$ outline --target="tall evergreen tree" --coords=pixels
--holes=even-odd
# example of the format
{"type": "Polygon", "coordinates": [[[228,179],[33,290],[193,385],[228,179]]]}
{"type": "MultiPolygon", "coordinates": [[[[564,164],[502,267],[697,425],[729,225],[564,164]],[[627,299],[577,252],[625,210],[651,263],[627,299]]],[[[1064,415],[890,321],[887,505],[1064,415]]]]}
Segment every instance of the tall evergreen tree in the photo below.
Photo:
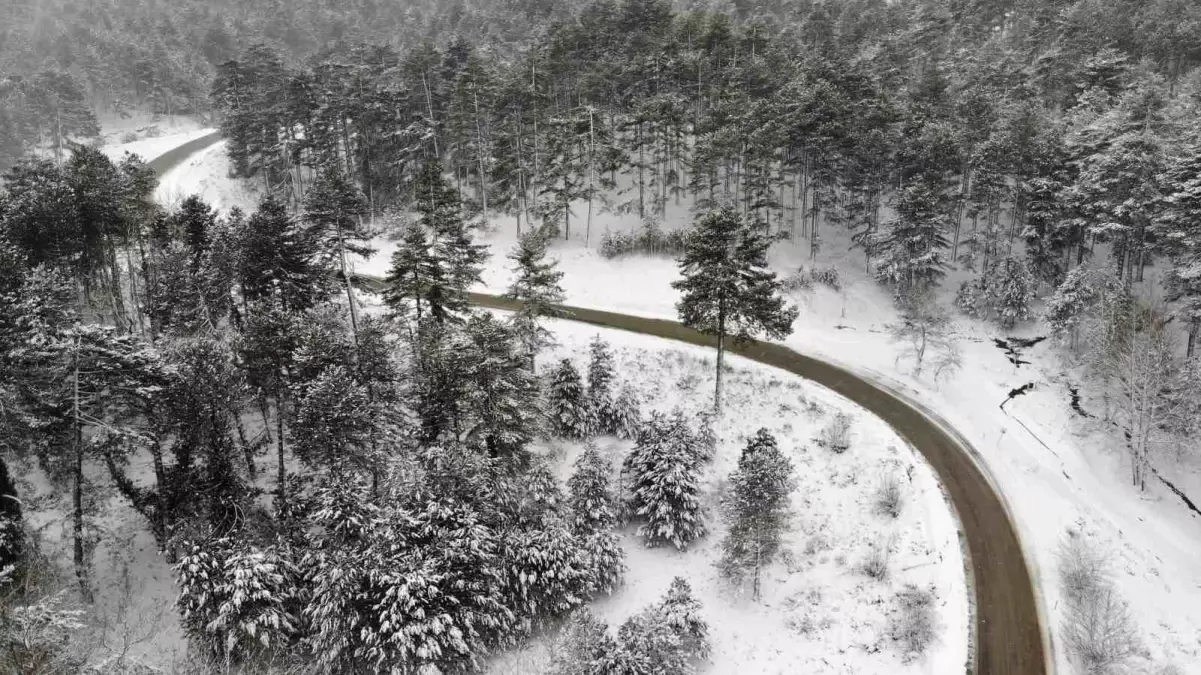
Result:
{"type": "Polygon", "coordinates": [[[615,408],[614,385],[614,368],[613,359],[608,344],[597,335],[589,342],[588,389],[587,397],[592,418],[597,426],[597,430],[606,434],[617,434],[618,422],[615,408]]]}
{"type": "Polygon", "coordinates": [[[564,438],[579,439],[587,437],[591,430],[591,423],[585,390],[579,373],[570,359],[562,359],[551,375],[547,397],[547,411],[556,434],[564,438]]]}
{"type": "Polygon", "coordinates": [[[545,230],[538,229],[529,231],[523,235],[509,257],[515,263],[514,270],[515,277],[505,296],[521,303],[520,308],[513,314],[512,323],[527,352],[532,367],[537,353],[550,344],[552,339],[549,331],[538,323],[542,317],[557,315],[553,305],[563,302],[565,295],[559,283],[564,275],[557,268],[557,261],[546,259],[549,240],[545,230]]]}
{"type": "Polygon", "coordinates": [[[924,182],[916,182],[906,187],[897,197],[896,216],[870,245],[877,279],[892,286],[899,298],[924,290],[934,284],[944,275],[947,264],[946,249],[950,246],[946,236],[950,223],[946,207],[936,189],[924,182]]]}
{"type": "Polygon", "coordinates": [[[328,270],[336,270],[342,279],[347,299],[351,322],[351,333],[358,337],[357,310],[349,271],[348,254],[367,256],[374,252],[367,243],[371,236],[363,217],[369,213],[367,201],[363,196],[340,172],[333,169],[326,169],[309,189],[305,197],[303,217],[309,228],[308,236],[314,240],[318,251],[320,265],[328,270]]]}
{"type": "Polygon", "coordinates": [[[721,406],[722,374],[727,337],[733,337],[737,345],[762,332],[772,339],[781,339],[790,333],[799,310],[785,306],[779,281],[768,268],[766,255],[771,242],[758,228],[749,227],[731,207],[723,207],[704,215],[688,238],[685,250],[679,261],[682,279],[671,283],[683,296],[676,306],[683,325],[717,337],[718,349],[716,383],[714,402],[716,411],[720,414],[721,406]]]}
{"type": "Polygon", "coordinates": [[[663,416],[655,414],[643,425],[634,448],[623,463],[623,471],[630,476],[629,507],[643,522],[636,531],[652,545],[669,543],[681,550],[706,533],[703,508],[700,502],[700,473],[702,466],[702,459],[691,450],[687,439],[663,416]]]}
{"type": "Polygon", "coordinates": [[[285,206],[280,200],[268,195],[260,203],[258,209],[246,222],[242,240],[241,264],[238,275],[242,294],[247,302],[269,302],[289,311],[297,312],[310,308],[328,295],[329,283],[327,274],[318,263],[319,249],[316,241],[310,232],[289,215],[285,206]]]}

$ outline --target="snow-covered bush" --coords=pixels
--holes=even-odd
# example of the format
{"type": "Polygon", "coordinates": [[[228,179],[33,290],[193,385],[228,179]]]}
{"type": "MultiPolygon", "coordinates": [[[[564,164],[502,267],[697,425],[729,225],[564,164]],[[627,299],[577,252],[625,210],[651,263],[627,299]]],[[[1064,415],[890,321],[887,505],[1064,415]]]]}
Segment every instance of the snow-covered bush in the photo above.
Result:
{"type": "Polygon", "coordinates": [[[622,469],[630,476],[629,506],[634,515],[643,521],[637,532],[652,545],[670,543],[680,550],[706,533],[703,510],[699,500],[701,459],[690,445],[690,439],[679,432],[679,428],[661,415],[655,413],[640,430],[636,446],[626,458],[622,469]]]}
{"type": "Polygon", "coordinates": [[[626,440],[635,440],[642,425],[641,403],[637,394],[630,386],[624,386],[614,404],[613,419],[613,433],[619,438],[626,440]]]}
{"type": "Polygon", "coordinates": [[[1004,328],[1010,328],[1018,322],[1029,318],[1030,304],[1034,299],[1037,282],[1025,261],[1012,257],[1007,257],[991,263],[981,276],[962,282],[955,299],[955,305],[970,317],[984,319],[993,318],[1004,328]]]}
{"type": "MultiPolygon", "coordinates": [[[[79,670],[78,656],[72,653],[71,640],[84,626],[81,620],[85,612],[68,607],[65,593],[58,593],[34,599],[6,593],[0,597],[0,673],[73,673],[79,670]]],[[[11,567],[0,571],[0,586],[4,585],[5,576],[12,573],[11,567]]]]}
{"type": "Polygon", "coordinates": [[[183,624],[192,637],[226,662],[243,662],[261,654],[283,649],[294,635],[296,619],[292,612],[295,593],[299,585],[298,575],[289,559],[273,548],[258,550],[243,547],[228,539],[220,539],[187,545],[175,569],[179,578],[180,592],[177,604],[181,612],[183,624]]]}
{"type": "Polygon", "coordinates": [[[581,543],[587,563],[588,575],[588,594],[590,598],[599,595],[610,595],[622,585],[627,569],[625,562],[625,553],[620,545],[618,536],[612,531],[583,536],[581,543]]]}
{"type": "Polygon", "coordinates": [[[580,439],[588,436],[591,428],[588,402],[579,372],[569,359],[563,359],[552,374],[548,395],[547,411],[555,434],[563,438],[580,439]]]}
{"type": "Polygon", "coordinates": [[[810,275],[813,281],[819,284],[824,285],[836,291],[842,290],[841,278],[838,269],[830,267],[824,268],[815,268],[810,271],[810,275]]]}
{"type": "Polygon", "coordinates": [[[900,482],[895,475],[890,473],[883,478],[877,488],[874,500],[874,508],[877,513],[893,518],[898,518],[904,506],[904,500],[900,482]]]}
{"type": "Polygon", "coordinates": [[[841,454],[850,448],[851,442],[851,430],[853,418],[848,414],[841,412],[837,412],[830,421],[821,431],[817,440],[818,444],[837,453],[841,454]]]}
{"type": "Polygon", "coordinates": [[[1086,675],[1104,675],[1114,672],[1137,652],[1139,645],[1137,628],[1126,602],[1121,598],[1110,579],[1103,556],[1078,533],[1071,533],[1063,542],[1058,553],[1059,572],[1065,605],[1061,628],[1066,646],[1086,675]]]}
{"type": "Polygon", "coordinates": [[[673,256],[683,251],[689,231],[684,229],[664,231],[654,219],[649,218],[644,221],[642,228],[636,232],[606,231],[602,236],[600,250],[601,256],[609,259],[639,254],[648,255],[673,256]]]}
{"type": "Polygon", "coordinates": [[[878,541],[870,545],[868,553],[865,557],[860,566],[861,571],[869,577],[878,581],[883,581],[888,577],[890,564],[891,542],[878,541]]]}
{"type": "Polygon", "coordinates": [[[934,613],[936,596],[933,588],[922,588],[909,584],[895,595],[898,606],[889,621],[889,636],[899,644],[904,655],[904,661],[909,662],[922,655],[936,637],[936,630],[934,613]]]}
{"type": "Polygon", "coordinates": [[[954,304],[961,312],[973,318],[985,318],[988,314],[990,303],[988,288],[984,277],[978,277],[962,282],[956,294],[954,304]]]}
{"type": "Polygon", "coordinates": [[[722,543],[723,555],[719,566],[723,574],[736,580],[751,576],[754,598],[760,597],[760,576],[762,568],[772,561],[779,548],[781,536],[785,528],[790,494],[795,485],[792,464],[779,449],[775,438],[762,428],[748,443],[739,458],[738,467],[730,476],[730,493],[725,504],[730,520],[729,531],[722,543]]]}

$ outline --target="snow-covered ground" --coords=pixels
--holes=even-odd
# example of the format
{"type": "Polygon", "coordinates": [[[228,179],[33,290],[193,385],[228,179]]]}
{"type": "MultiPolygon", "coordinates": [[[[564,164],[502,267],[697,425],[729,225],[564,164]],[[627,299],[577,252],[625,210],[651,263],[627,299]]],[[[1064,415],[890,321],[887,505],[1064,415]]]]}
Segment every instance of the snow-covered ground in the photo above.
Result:
{"type": "MultiPolygon", "coordinates": [[[[877,674],[962,672],[968,651],[968,610],[963,561],[956,521],[931,469],[882,421],[828,390],[781,371],[733,356],[726,381],[725,408],[717,454],[704,479],[710,534],[686,551],[645,547],[630,527],[622,539],[629,569],[625,586],[611,597],[595,602],[592,610],[613,628],[663,594],[675,575],[689,580],[710,625],[713,654],[704,672],[719,675],[749,673],[769,675],[799,672],[877,674]],[[775,435],[796,469],[798,484],[792,498],[793,516],[781,557],[764,575],[762,603],[724,582],[715,566],[725,528],[718,501],[747,437],[764,426],[775,435]],[[907,584],[935,589],[938,638],[926,655],[908,662],[888,637],[888,619],[896,610],[895,593],[907,584]],[[812,440],[837,411],[854,416],[852,448],[841,455],[817,446],[812,440]],[[897,519],[874,512],[874,499],[881,481],[890,476],[898,479],[904,494],[904,508],[897,519]],[[872,580],[859,569],[865,558],[879,545],[889,548],[891,574],[883,581],[872,580]]],[[[546,369],[560,358],[570,358],[585,371],[588,340],[598,334],[613,347],[617,374],[639,392],[645,411],[699,413],[711,407],[714,363],[710,350],[650,337],[563,321],[549,322],[559,345],[540,360],[546,369]]],[[[535,645],[533,651],[499,659],[494,672],[536,673],[546,653],[535,645]]],[[[565,483],[582,445],[563,442],[550,447],[551,460],[565,483]]],[[[632,444],[607,437],[598,444],[618,468],[632,444]]]]}
{"type": "Polygon", "coordinates": [[[229,178],[230,162],[226,152],[226,141],[220,141],[194,155],[162,176],[155,194],[156,201],[168,207],[175,205],[191,194],[198,195],[213,208],[224,213],[235,206],[252,213],[259,200],[259,193],[256,187],[244,181],[229,178]]]}
{"type": "Polygon", "coordinates": [[[101,119],[101,150],[114,161],[120,160],[126,152],[136,154],[147,161],[187,142],[216,130],[191,117],[179,116],[169,116],[153,117],[142,113],[125,118],[101,119]]]}

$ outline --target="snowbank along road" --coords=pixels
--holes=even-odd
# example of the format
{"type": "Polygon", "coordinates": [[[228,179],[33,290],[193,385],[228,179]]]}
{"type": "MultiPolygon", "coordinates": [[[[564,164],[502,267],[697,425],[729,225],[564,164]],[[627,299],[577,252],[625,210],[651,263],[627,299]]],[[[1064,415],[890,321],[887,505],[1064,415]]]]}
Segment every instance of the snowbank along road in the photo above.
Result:
{"type": "MultiPolygon", "coordinates": [[[[1017,534],[1002,499],[972,457],[973,451],[918,408],[894,392],[835,365],[772,343],[753,341],[731,348],[731,352],[812,380],[840,394],[880,417],[923,454],[940,478],[962,524],[968,553],[969,582],[974,590],[975,625],[972,634],[974,649],[966,671],[978,675],[1045,675],[1052,669],[1046,664],[1049,645],[1045,643],[1038,598],[1017,534]]],[[[671,321],[561,305],[562,318],[715,348],[716,340],[671,321]]],[[[161,175],[191,155],[221,140],[219,132],[193,140],[148,162],[161,175]]],[[[479,307],[513,311],[517,303],[498,296],[470,293],[470,301],[479,307]]],[[[359,275],[357,280],[367,289],[380,290],[381,279],[359,275]]]]}

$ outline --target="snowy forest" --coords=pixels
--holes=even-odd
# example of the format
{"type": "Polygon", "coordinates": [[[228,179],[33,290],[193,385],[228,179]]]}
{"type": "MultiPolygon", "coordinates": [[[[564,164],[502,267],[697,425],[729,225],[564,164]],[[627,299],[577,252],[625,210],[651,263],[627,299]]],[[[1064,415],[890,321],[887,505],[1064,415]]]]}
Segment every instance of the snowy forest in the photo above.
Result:
{"type": "Polygon", "coordinates": [[[1009,553],[1029,578],[1037,667],[1089,675],[1200,673],[1201,451],[1201,4],[1191,0],[538,0],[272,1],[0,0],[0,673],[107,675],[181,673],[672,675],[749,672],[1036,673],[984,653],[991,608],[974,597],[971,520],[939,464],[904,425],[853,396],[770,368],[764,345],[786,346],[888,390],[965,447],[1020,541],[1009,553]],[[220,135],[220,181],[254,197],[239,204],[208,200],[200,187],[168,202],[155,155],[125,151],[127,119],[184,117],[220,135]],[[638,327],[673,318],[689,348],[663,346],[675,329],[638,327]],[[997,459],[1014,442],[1034,452],[997,459]]]}

